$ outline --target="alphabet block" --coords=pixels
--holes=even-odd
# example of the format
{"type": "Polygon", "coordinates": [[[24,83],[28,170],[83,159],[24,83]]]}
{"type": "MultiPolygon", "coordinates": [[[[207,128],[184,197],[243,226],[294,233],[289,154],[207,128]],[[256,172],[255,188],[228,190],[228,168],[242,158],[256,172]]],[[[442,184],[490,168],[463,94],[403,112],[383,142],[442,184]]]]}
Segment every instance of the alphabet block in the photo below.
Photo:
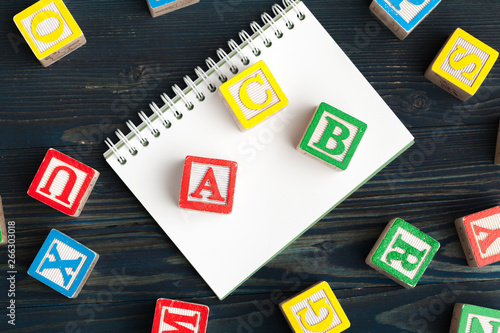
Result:
{"type": "Polygon", "coordinates": [[[500,332],[500,311],[498,310],[466,304],[456,303],[454,308],[450,330],[449,333],[495,333],[500,332]]]}
{"type": "Polygon", "coordinates": [[[156,17],[194,4],[199,2],[199,0],[147,0],[148,7],[152,17],[156,17]]]}
{"type": "Polygon", "coordinates": [[[457,219],[455,223],[464,252],[469,266],[474,267],[478,267],[488,265],[500,261],[500,206],[499,206],[457,219]]]}
{"type": "Polygon", "coordinates": [[[281,303],[280,307],[293,332],[298,333],[333,333],[342,332],[350,327],[350,323],[345,313],[335,295],[327,282],[320,282],[305,290],[291,298],[281,303]]]}
{"type": "Polygon", "coordinates": [[[417,25],[421,23],[430,12],[439,4],[441,0],[373,0],[370,6],[370,9],[376,17],[380,19],[400,40],[404,40],[413,30],[417,25]]]}
{"type": "Polygon", "coordinates": [[[41,0],[14,16],[14,21],[18,28],[37,58],[45,68],[85,44],[86,40],[81,30],[62,0],[41,0]]]}
{"type": "Polygon", "coordinates": [[[53,149],[49,149],[33,181],[28,190],[28,194],[34,198],[70,216],[79,216],[99,176],[99,172],[81,163],[76,160],[53,149]]]}
{"type": "Polygon", "coordinates": [[[382,273],[406,288],[410,288],[415,287],[427,268],[441,245],[435,240],[399,217],[390,221],[367,257],[366,262],[369,266],[382,273]]]}
{"type": "Polygon", "coordinates": [[[297,147],[297,150],[339,170],[346,170],[368,126],[363,122],[325,103],[321,103],[315,112],[308,126],[302,139],[297,147]]]}
{"type": "Polygon", "coordinates": [[[95,265],[99,257],[98,254],[64,234],[54,229],[52,229],[30,267],[28,271],[28,274],[38,280],[69,298],[76,298],[87,280],[95,265]]]}
{"type": "Polygon", "coordinates": [[[4,245],[7,244],[8,239],[7,236],[7,232],[3,209],[2,200],[0,196],[0,245],[4,245]]]}
{"type": "Polygon", "coordinates": [[[206,331],[209,313],[209,308],[206,306],[197,304],[165,299],[158,299],[156,305],[154,320],[153,324],[152,333],[180,332],[199,333],[205,333],[206,331]]]}
{"type": "Polygon", "coordinates": [[[226,106],[231,112],[241,131],[243,131],[253,127],[272,115],[281,110],[288,105],[288,99],[278,84],[267,65],[262,61],[260,61],[221,85],[219,94],[224,101],[226,106]]]}
{"type": "Polygon", "coordinates": [[[497,140],[496,152],[495,159],[495,163],[496,165],[500,165],[500,122],[499,124],[499,128],[497,140]]]}
{"type": "Polygon", "coordinates": [[[192,156],[187,156],[185,160],[179,204],[181,208],[228,214],[232,212],[237,169],[238,166],[236,162],[224,160],[198,157],[192,156]]]}
{"type": "Polygon", "coordinates": [[[495,50],[458,27],[449,38],[429,67],[425,74],[426,78],[451,94],[463,101],[467,100],[475,94],[486,78],[498,58],[499,53],[495,50]]]}

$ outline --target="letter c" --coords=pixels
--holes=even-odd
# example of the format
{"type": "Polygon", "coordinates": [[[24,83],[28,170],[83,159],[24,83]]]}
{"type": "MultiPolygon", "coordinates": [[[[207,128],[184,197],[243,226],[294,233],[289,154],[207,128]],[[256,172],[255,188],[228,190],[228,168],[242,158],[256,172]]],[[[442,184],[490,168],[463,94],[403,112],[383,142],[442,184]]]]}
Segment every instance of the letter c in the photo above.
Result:
{"type": "Polygon", "coordinates": [[[266,90],[267,98],[265,102],[261,104],[255,103],[249,95],[248,91],[248,87],[251,83],[256,82],[262,86],[264,85],[264,81],[261,75],[258,74],[254,77],[249,79],[244,82],[240,89],[240,98],[243,104],[250,109],[255,110],[263,109],[269,105],[272,101],[272,93],[270,89],[266,90]]]}
{"type": "Polygon", "coordinates": [[[316,317],[320,317],[320,310],[325,308],[328,312],[327,317],[320,322],[316,324],[310,325],[306,319],[306,315],[310,308],[307,307],[297,312],[297,314],[300,318],[302,325],[308,330],[314,332],[324,332],[329,329],[333,322],[334,318],[334,312],[330,305],[326,303],[326,299],[323,298],[315,302],[310,299],[308,301],[309,305],[312,309],[316,317]]]}

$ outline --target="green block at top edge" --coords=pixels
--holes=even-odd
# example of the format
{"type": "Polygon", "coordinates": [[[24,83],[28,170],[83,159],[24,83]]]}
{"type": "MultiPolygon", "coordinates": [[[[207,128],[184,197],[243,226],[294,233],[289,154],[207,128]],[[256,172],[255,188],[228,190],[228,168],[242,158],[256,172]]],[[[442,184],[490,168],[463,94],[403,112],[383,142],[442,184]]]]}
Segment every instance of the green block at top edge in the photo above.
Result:
{"type": "Polygon", "coordinates": [[[440,243],[414,226],[400,218],[397,218],[392,225],[370,260],[376,265],[396,278],[413,287],[415,287],[437,252],[440,247],[440,243]],[[431,247],[423,260],[423,262],[418,269],[418,271],[413,279],[405,275],[381,260],[384,253],[394,238],[399,227],[400,227],[411,234],[427,243],[431,247]]]}
{"type": "Polygon", "coordinates": [[[328,104],[323,102],[318,107],[312,120],[309,125],[303,138],[300,143],[299,147],[304,151],[342,170],[346,170],[367,128],[367,124],[352,116],[328,104]],[[312,136],[320,121],[322,116],[326,112],[335,115],[341,119],[353,125],[359,129],[351,144],[348,149],[348,151],[342,162],[340,162],[332,158],[328,155],[308,146],[309,141],[311,140],[312,136]]]}
{"type": "MultiPolygon", "coordinates": [[[[457,333],[466,333],[468,320],[470,315],[474,316],[475,315],[483,316],[492,318],[498,320],[494,321],[500,323],[500,310],[492,309],[468,304],[464,304],[461,310],[460,317],[460,322],[457,333]]],[[[494,330],[493,333],[497,333],[494,330]]],[[[474,333],[473,331],[469,333],[474,333]]]]}

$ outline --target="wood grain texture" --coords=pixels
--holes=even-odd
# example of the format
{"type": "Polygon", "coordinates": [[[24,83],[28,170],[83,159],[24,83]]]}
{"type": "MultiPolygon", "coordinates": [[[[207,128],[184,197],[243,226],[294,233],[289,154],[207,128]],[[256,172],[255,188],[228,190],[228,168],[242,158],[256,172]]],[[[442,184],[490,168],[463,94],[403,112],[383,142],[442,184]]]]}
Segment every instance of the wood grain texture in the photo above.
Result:
{"type": "MultiPolygon", "coordinates": [[[[67,5],[87,38],[87,44],[47,69],[42,68],[26,44],[12,46],[17,31],[11,17],[34,2],[6,0],[0,3],[0,89],[0,184],[6,220],[16,221],[16,326],[7,325],[5,311],[1,312],[0,331],[25,332],[150,332],[156,298],[170,298],[208,305],[211,309],[207,332],[289,332],[288,325],[275,304],[321,280],[329,281],[352,324],[348,332],[447,332],[454,303],[461,302],[500,309],[500,264],[477,269],[468,267],[453,223],[456,218],[498,205],[500,201],[500,168],[493,163],[500,115],[500,65],[495,66],[477,96],[466,103],[462,103],[424,78],[423,73],[451,32],[457,27],[461,27],[496,49],[500,49],[499,20],[500,3],[495,0],[478,1],[472,5],[466,0],[443,1],[403,43],[369,12],[369,0],[345,1],[306,0],[307,5],[416,138],[416,144],[325,217],[221,303],[103,159],[103,138],[118,128],[126,131],[125,121],[130,118],[138,124],[137,111],[146,109],[174,84],[184,85],[182,78],[186,74],[194,78],[193,67],[203,66],[205,57],[216,57],[215,50],[234,38],[264,11],[270,12],[273,0],[206,0],[177,12],[152,19],[145,1],[66,0],[67,5]],[[388,221],[399,216],[441,242],[441,248],[415,290],[405,290],[364,264],[365,258],[388,221]],[[102,172],[81,216],[77,219],[65,216],[28,196],[26,192],[46,152],[51,146],[102,172]],[[100,259],[78,298],[70,301],[25,274],[51,228],[57,229],[99,253],[100,259]]],[[[7,251],[3,247],[0,251],[0,301],[7,302],[7,251]]]]}

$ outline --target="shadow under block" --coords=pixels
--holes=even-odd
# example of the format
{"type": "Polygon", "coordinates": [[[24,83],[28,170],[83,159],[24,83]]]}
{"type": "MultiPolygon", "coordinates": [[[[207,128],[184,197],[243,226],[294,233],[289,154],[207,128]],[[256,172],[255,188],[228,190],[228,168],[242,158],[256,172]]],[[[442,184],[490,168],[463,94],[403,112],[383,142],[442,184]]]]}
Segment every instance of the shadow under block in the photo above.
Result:
{"type": "Polygon", "coordinates": [[[45,68],[85,44],[86,40],[81,30],[62,0],[41,0],[14,16],[14,21],[16,25],[39,61],[45,68]]]}
{"type": "Polygon", "coordinates": [[[367,125],[363,122],[325,103],[321,103],[315,112],[297,148],[297,150],[320,161],[329,166],[333,167],[338,170],[346,170],[356,151],[364,134],[367,129],[367,125]]]}
{"type": "Polygon", "coordinates": [[[67,215],[75,217],[79,216],[99,176],[99,172],[72,158],[53,149],[49,149],[28,190],[28,194],[32,197],[58,210],[67,215]]]}
{"type": "Polygon", "coordinates": [[[153,18],[160,16],[164,14],[169,13],[182,8],[198,3],[201,0],[147,0],[147,2],[150,13],[153,18]]]}
{"type": "Polygon", "coordinates": [[[496,165],[500,165],[500,124],[499,122],[499,127],[497,141],[496,150],[495,159],[495,163],[496,165]]]}
{"type": "Polygon", "coordinates": [[[76,298],[87,280],[95,265],[99,257],[98,254],[64,234],[54,229],[52,229],[30,267],[28,271],[28,274],[38,280],[69,298],[76,298]]]}
{"type": "Polygon", "coordinates": [[[495,50],[458,27],[448,39],[424,74],[426,78],[451,94],[463,101],[467,100],[473,96],[481,86],[497,60],[499,53],[495,50]]]}
{"type": "Polygon", "coordinates": [[[411,288],[415,287],[427,268],[440,247],[439,242],[429,236],[400,218],[397,218],[390,221],[386,227],[366,259],[366,263],[377,271],[382,273],[393,280],[406,288],[411,288]]]}
{"type": "Polygon", "coordinates": [[[0,196],[0,245],[4,245],[7,244],[8,239],[6,225],[4,214],[2,200],[0,196]]]}
{"type": "Polygon", "coordinates": [[[500,261],[500,206],[499,206],[457,219],[455,223],[464,252],[469,266],[474,267],[478,267],[488,265],[500,261]]]}
{"type": "Polygon", "coordinates": [[[350,327],[350,323],[338,300],[327,282],[320,282],[305,290],[280,304],[281,310],[294,333],[333,333],[342,332],[350,327]]]}
{"type": "Polygon", "coordinates": [[[179,204],[181,208],[227,214],[232,213],[236,180],[236,175],[238,166],[236,162],[232,161],[191,156],[187,156],[185,160],[179,204]]]}
{"type": "Polygon", "coordinates": [[[481,307],[467,304],[459,303],[455,304],[449,333],[496,333],[500,332],[500,311],[498,310],[481,307]]]}
{"type": "Polygon", "coordinates": [[[281,88],[268,67],[262,60],[258,62],[226,82],[220,86],[219,94],[234,118],[239,128],[243,131],[253,127],[272,115],[285,108],[288,104],[288,100],[281,88]]]}
{"type": "Polygon", "coordinates": [[[421,23],[430,12],[439,4],[441,0],[373,0],[369,7],[373,14],[385,24],[400,40],[404,40],[413,30],[417,25],[421,23]]]}
{"type": "Polygon", "coordinates": [[[157,301],[153,324],[152,333],[184,332],[195,333],[204,333],[206,332],[209,313],[209,308],[204,305],[171,300],[167,299],[158,299],[157,301]]]}

